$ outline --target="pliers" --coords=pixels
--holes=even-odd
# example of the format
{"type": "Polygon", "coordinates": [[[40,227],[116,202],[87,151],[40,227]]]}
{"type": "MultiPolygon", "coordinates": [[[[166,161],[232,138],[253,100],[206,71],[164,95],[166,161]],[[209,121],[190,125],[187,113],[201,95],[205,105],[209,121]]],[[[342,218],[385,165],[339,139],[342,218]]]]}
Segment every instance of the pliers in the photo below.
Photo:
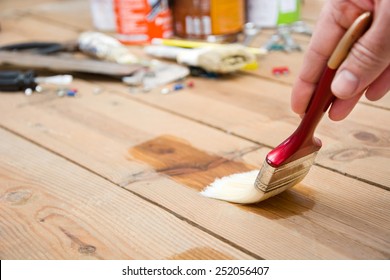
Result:
{"type": "Polygon", "coordinates": [[[61,52],[72,52],[77,50],[77,45],[74,43],[65,44],[61,43],[51,42],[27,42],[23,43],[19,43],[0,46],[0,51],[27,51],[32,53],[43,54],[51,54],[61,52]]]}

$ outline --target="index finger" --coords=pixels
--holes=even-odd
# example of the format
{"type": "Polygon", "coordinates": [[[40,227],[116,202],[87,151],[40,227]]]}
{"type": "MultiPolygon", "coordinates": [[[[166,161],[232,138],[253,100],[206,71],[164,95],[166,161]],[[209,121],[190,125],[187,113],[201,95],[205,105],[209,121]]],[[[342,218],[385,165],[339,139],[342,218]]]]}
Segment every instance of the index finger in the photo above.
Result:
{"type": "Polygon", "coordinates": [[[293,111],[299,114],[303,114],[305,111],[310,100],[310,98],[323,71],[329,58],[339,41],[346,31],[346,30],[363,11],[363,9],[354,5],[349,3],[350,6],[343,9],[343,5],[340,3],[340,7],[336,7],[334,1],[328,1],[325,5],[321,13],[307,50],[304,57],[303,63],[298,76],[293,86],[291,98],[291,106],[293,111]]]}

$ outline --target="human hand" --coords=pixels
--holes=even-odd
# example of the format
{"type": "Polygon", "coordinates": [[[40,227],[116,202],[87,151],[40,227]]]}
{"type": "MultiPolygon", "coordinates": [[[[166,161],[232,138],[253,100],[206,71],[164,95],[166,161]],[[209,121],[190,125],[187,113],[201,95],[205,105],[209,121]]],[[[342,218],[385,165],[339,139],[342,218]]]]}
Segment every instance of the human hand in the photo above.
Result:
{"type": "Polygon", "coordinates": [[[345,61],[341,64],[331,85],[332,92],[337,97],[329,111],[329,118],[336,121],[344,119],[352,110],[364,92],[368,100],[375,101],[384,96],[390,88],[390,0],[328,0],[321,13],[304,59],[300,73],[293,86],[291,101],[291,106],[294,112],[303,115],[310,100],[312,94],[330,55],[345,32],[359,15],[366,11],[371,11],[374,17],[370,28],[354,45],[345,61]]]}

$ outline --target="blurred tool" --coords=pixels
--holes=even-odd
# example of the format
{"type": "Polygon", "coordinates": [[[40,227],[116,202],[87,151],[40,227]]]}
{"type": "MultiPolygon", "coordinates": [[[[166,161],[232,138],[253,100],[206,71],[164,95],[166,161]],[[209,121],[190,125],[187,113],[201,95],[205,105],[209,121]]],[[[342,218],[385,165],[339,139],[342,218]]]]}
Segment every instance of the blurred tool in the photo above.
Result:
{"type": "MultiPolygon", "coordinates": [[[[178,47],[185,48],[192,48],[209,47],[230,46],[240,45],[238,44],[227,44],[211,43],[199,41],[182,40],[178,39],[160,39],[156,38],[151,41],[152,46],[153,45],[161,45],[178,47]]],[[[262,48],[245,47],[246,50],[251,53],[255,55],[263,55],[267,54],[267,50],[263,48],[262,48]]]]}
{"type": "Polygon", "coordinates": [[[73,52],[77,50],[77,45],[73,42],[66,43],[48,42],[44,42],[33,41],[29,42],[25,42],[6,45],[0,47],[0,51],[26,52],[40,54],[52,54],[60,52],[73,52]]]}
{"type": "Polygon", "coordinates": [[[291,32],[289,27],[284,25],[278,27],[278,31],[284,43],[284,48],[287,52],[296,51],[302,51],[301,47],[297,44],[291,35],[291,32]]]}
{"type": "Polygon", "coordinates": [[[34,90],[36,89],[38,85],[35,80],[35,73],[32,71],[23,72],[19,71],[0,71],[0,91],[12,92],[21,91],[26,91],[27,89],[34,90]]]}
{"type": "Polygon", "coordinates": [[[157,0],[150,0],[151,8],[150,12],[146,15],[146,17],[148,21],[152,21],[156,18],[159,13],[165,9],[168,9],[168,3],[167,1],[157,0]]]}
{"type": "Polygon", "coordinates": [[[252,42],[260,32],[261,29],[254,24],[254,23],[249,22],[244,25],[244,39],[242,43],[245,46],[250,46],[250,45],[252,42]]]}
{"type": "Polygon", "coordinates": [[[144,92],[148,92],[154,88],[171,83],[184,78],[189,75],[190,72],[188,68],[181,65],[161,62],[156,60],[152,60],[147,68],[143,68],[137,71],[131,76],[122,77],[122,81],[126,84],[133,87],[133,90],[139,90],[144,92]]]}
{"type": "Polygon", "coordinates": [[[122,64],[127,64],[138,63],[138,58],[131,53],[129,49],[114,38],[99,32],[92,32],[90,31],[81,33],[78,38],[78,48],[83,52],[94,57],[104,60],[115,62],[122,64]]]}
{"type": "Polygon", "coordinates": [[[79,72],[99,74],[114,76],[123,76],[130,75],[140,68],[140,65],[121,65],[117,63],[99,61],[92,59],[78,58],[72,55],[77,49],[77,42],[64,43],[44,42],[26,42],[24,43],[13,44],[0,47],[0,65],[10,65],[31,69],[49,69],[58,72],[79,72]]]}
{"type": "Polygon", "coordinates": [[[66,85],[70,84],[73,80],[73,76],[71,75],[54,75],[56,76],[40,77],[36,77],[35,80],[38,84],[43,84],[62,85],[66,85]]]}
{"type": "Polygon", "coordinates": [[[271,35],[270,39],[264,44],[263,48],[269,51],[278,50],[289,52],[296,51],[302,51],[301,46],[296,42],[292,36],[292,33],[297,33],[306,35],[310,36],[311,32],[310,28],[303,22],[299,21],[290,25],[279,25],[276,30],[275,34],[271,35]]]}
{"type": "Polygon", "coordinates": [[[292,32],[295,33],[302,34],[310,36],[312,35],[312,31],[310,27],[305,22],[301,21],[296,21],[298,22],[295,22],[290,25],[291,29],[292,32]]]}
{"type": "Polygon", "coordinates": [[[188,49],[176,47],[162,46],[157,46],[154,45],[145,47],[145,53],[159,57],[174,59],[179,63],[187,65],[200,67],[210,72],[221,73],[230,73],[242,69],[247,64],[255,61],[255,56],[244,47],[239,45],[223,45],[207,47],[188,49]]]}
{"type": "Polygon", "coordinates": [[[45,77],[36,77],[35,73],[31,70],[23,72],[19,71],[3,70],[5,71],[0,71],[0,91],[5,91],[9,92],[22,91],[28,92],[33,91],[41,91],[40,84],[67,85],[71,83],[74,78],[70,75],[61,75],[45,77]]]}
{"type": "Polygon", "coordinates": [[[24,68],[47,69],[57,72],[80,72],[114,76],[125,76],[130,75],[140,68],[140,66],[134,65],[126,65],[109,62],[99,61],[91,59],[82,59],[65,56],[53,56],[25,53],[20,53],[5,51],[0,51],[0,64],[5,65],[11,65],[24,68]]]}

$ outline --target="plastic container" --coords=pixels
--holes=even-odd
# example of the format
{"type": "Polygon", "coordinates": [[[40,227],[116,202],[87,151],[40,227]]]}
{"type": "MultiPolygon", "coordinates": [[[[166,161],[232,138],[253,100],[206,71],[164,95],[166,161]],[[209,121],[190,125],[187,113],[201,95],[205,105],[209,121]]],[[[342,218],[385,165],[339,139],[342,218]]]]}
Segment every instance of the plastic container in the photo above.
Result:
{"type": "Polygon", "coordinates": [[[93,24],[93,25],[97,30],[111,32],[116,30],[115,16],[114,11],[113,0],[90,0],[90,5],[93,24]]]}
{"type": "Polygon", "coordinates": [[[276,27],[277,25],[288,24],[295,22],[300,20],[300,0],[247,0],[247,21],[253,23],[258,27],[267,28],[276,27]]]}
{"type": "Polygon", "coordinates": [[[154,38],[169,38],[173,35],[172,26],[172,17],[170,8],[169,8],[167,0],[114,0],[114,9],[116,16],[116,23],[117,37],[123,44],[144,44],[149,43],[154,38]]]}

